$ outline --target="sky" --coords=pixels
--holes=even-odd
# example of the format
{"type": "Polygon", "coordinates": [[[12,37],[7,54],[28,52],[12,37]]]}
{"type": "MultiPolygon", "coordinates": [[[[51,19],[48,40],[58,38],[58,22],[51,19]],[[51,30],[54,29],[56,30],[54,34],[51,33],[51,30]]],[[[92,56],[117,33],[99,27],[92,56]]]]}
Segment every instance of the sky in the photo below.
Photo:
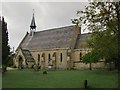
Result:
{"type": "Polygon", "coordinates": [[[12,51],[13,47],[16,49],[20,43],[21,41],[24,37],[27,31],[30,32],[30,27],[29,27],[31,22],[33,13],[33,9],[34,9],[35,21],[36,21],[37,29],[36,31],[41,31],[53,28],[60,27],[69,26],[74,24],[71,23],[71,19],[73,19],[77,17],[76,12],[79,10],[84,10],[85,6],[89,4],[86,2],[2,2],[2,4],[0,6],[2,6],[2,11],[0,8],[0,15],[2,12],[2,16],[4,16],[6,23],[7,21],[9,36],[9,44],[11,48],[12,51]]]}

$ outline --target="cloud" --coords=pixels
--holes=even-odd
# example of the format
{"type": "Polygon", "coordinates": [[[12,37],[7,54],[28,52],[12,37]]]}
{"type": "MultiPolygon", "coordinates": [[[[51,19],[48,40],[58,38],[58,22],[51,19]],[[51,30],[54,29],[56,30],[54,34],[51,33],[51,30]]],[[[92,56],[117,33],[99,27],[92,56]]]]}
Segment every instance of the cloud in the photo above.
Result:
{"type": "Polygon", "coordinates": [[[76,18],[76,11],[80,10],[84,10],[84,7],[89,4],[88,3],[82,2],[3,2],[2,5],[2,12],[8,25],[9,37],[10,40],[9,41],[11,48],[13,47],[17,48],[17,47],[25,35],[28,30],[29,32],[29,28],[31,21],[32,17],[33,9],[35,10],[35,18],[37,26],[37,31],[40,31],[45,30],[51,28],[63,26],[70,25],[72,24],[70,20],[70,19],[75,18],[76,18]]]}

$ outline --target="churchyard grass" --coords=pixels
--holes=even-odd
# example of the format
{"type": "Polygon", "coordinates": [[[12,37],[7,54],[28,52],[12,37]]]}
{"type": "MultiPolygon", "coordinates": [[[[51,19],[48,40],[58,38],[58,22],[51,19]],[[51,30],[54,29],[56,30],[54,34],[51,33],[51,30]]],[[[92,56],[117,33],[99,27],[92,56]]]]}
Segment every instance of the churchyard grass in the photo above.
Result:
{"type": "Polygon", "coordinates": [[[60,70],[52,71],[48,71],[47,70],[48,74],[43,74],[43,71],[40,71],[36,72],[33,70],[28,70],[24,69],[26,70],[19,70],[11,71],[7,71],[3,77],[2,78],[2,84],[3,88],[83,88],[84,86],[84,80],[87,80],[89,88],[117,88],[118,86],[118,76],[117,71],[98,70],[91,70],[93,71],[87,70],[60,70]]]}
{"type": "Polygon", "coordinates": [[[2,89],[2,73],[0,71],[0,90],[2,89]]]}

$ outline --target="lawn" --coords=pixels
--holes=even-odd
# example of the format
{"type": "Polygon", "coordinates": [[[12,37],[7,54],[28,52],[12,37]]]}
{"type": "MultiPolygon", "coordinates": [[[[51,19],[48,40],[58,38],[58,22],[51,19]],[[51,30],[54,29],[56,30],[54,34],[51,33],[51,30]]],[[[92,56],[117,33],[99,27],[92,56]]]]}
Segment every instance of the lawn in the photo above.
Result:
{"type": "Polygon", "coordinates": [[[2,73],[0,71],[0,90],[2,89],[2,73]]]}
{"type": "Polygon", "coordinates": [[[3,80],[2,84],[3,88],[83,88],[84,81],[85,79],[88,80],[88,84],[90,88],[117,88],[118,86],[118,78],[117,71],[98,70],[91,70],[93,71],[85,70],[72,70],[70,71],[64,70],[50,71],[49,70],[47,75],[45,75],[42,73],[43,71],[36,72],[32,70],[18,70],[14,71],[9,71],[3,76],[2,80],[3,80]]]}

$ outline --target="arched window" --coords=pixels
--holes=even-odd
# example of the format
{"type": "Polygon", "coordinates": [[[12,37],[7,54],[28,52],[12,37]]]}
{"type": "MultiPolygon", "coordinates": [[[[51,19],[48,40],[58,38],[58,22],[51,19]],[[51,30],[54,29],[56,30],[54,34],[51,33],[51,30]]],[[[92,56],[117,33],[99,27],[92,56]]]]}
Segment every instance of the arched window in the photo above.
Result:
{"type": "Polygon", "coordinates": [[[82,53],[80,51],[80,61],[82,61],[82,53]]]}
{"type": "Polygon", "coordinates": [[[49,62],[51,60],[50,53],[48,56],[49,62]]]}
{"type": "Polygon", "coordinates": [[[54,51],[53,56],[55,59],[56,62],[56,51],[55,53],[54,51]]]}
{"type": "Polygon", "coordinates": [[[38,54],[38,63],[40,60],[40,54],[38,54]]]}
{"type": "Polygon", "coordinates": [[[60,55],[60,60],[62,63],[62,52],[60,55]]]}

